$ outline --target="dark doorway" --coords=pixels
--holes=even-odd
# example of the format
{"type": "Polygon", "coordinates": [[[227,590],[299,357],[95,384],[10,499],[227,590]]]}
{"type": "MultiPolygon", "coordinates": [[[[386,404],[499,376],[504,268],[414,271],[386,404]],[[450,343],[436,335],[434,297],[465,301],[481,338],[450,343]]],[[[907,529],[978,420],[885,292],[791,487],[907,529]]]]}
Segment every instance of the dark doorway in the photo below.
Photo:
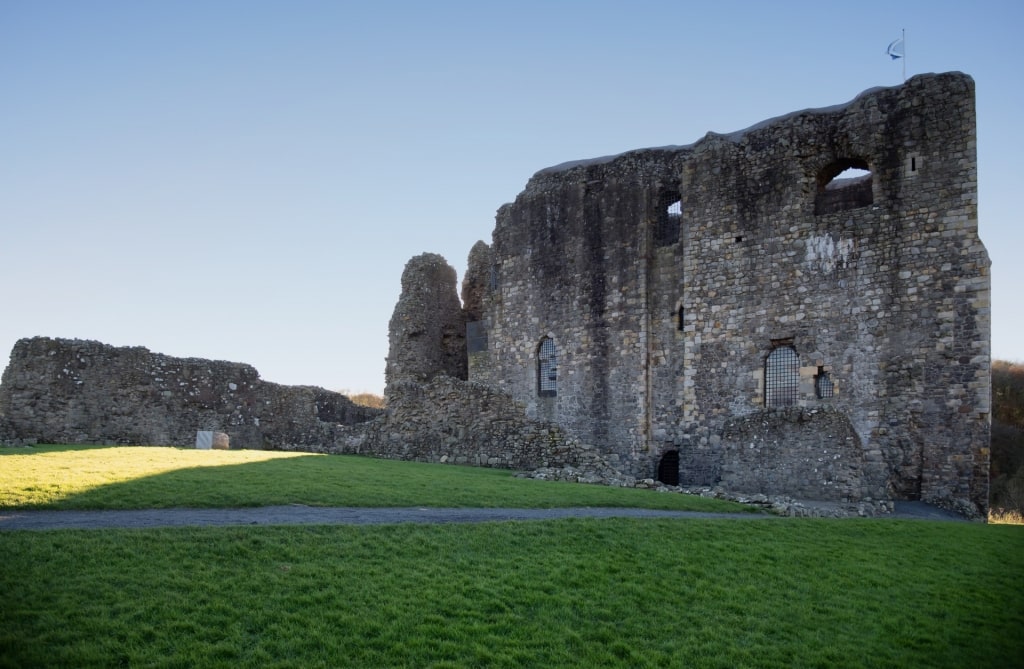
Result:
{"type": "Polygon", "coordinates": [[[676,450],[671,450],[664,453],[659,461],[657,475],[657,480],[667,485],[679,486],[679,452],[676,450]]]}

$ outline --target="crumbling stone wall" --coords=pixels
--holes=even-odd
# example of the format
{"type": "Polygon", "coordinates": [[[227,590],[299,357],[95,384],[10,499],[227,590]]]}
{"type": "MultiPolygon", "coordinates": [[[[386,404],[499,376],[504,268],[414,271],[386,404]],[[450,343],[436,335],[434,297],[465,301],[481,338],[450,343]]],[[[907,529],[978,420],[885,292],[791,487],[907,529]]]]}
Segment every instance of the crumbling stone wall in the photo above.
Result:
{"type": "Polygon", "coordinates": [[[631,485],[635,482],[620,472],[616,457],[605,455],[568,434],[557,425],[525,418],[523,408],[507,395],[484,386],[439,374],[427,383],[403,381],[388,386],[388,406],[383,415],[372,421],[350,426],[337,426],[319,446],[283,445],[285,449],[341,454],[369,455],[393,459],[456,464],[523,470],[547,469],[578,471],[573,480],[631,485]]]}
{"type": "Polygon", "coordinates": [[[402,291],[389,325],[389,351],[384,378],[388,387],[399,381],[427,381],[440,374],[465,379],[467,375],[466,350],[466,319],[458,298],[456,272],[440,255],[425,253],[410,260],[405,267],[401,281],[402,291]]]}
{"type": "MultiPolygon", "coordinates": [[[[370,455],[388,458],[528,470],[547,468],[564,477],[590,481],[633,482],[617,468],[617,455],[605,456],[553,423],[525,416],[524,407],[502,391],[464,380],[467,373],[467,347],[485,351],[487,342],[474,339],[477,333],[485,331],[480,320],[491,270],[489,246],[481,242],[474,246],[470,256],[473,267],[464,280],[462,305],[456,292],[455,271],[437,254],[421,254],[408,262],[402,277],[402,291],[390,323],[386,381],[387,409],[377,420],[354,426],[334,428],[314,449],[321,452],[370,455]]],[[[307,444],[284,445],[278,447],[311,450],[307,444]]]]}
{"type": "Polygon", "coordinates": [[[732,454],[736,418],[777,420],[765,379],[767,358],[778,348],[792,348],[795,361],[782,406],[831,411],[849,425],[831,471],[846,482],[837,494],[854,500],[879,495],[984,509],[987,503],[990,306],[989,258],[978,236],[974,82],[963,73],[916,76],[901,86],[867,91],[846,105],[793,113],[729,135],[710,134],[692,145],[642,150],[595,160],[568,163],[537,172],[514,202],[499,209],[491,246],[470,258],[468,294],[481,295],[485,348],[469,352],[470,380],[508,393],[534,417],[548,420],[621,460],[634,476],[651,476],[662,453],[678,448],[683,466],[717,474],[721,483],[772,493],[823,490],[800,463],[807,453],[836,446],[817,420],[780,425],[774,441],[802,443],[801,448],[759,448],[756,463],[732,454]],[[556,390],[542,393],[539,358],[543,341],[552,341],[558,363],[544,368],[556,390]],[[740,476],[747,466],[769,468],[772,476],[740,476]],[[869,172],[855,179],[834,179],[849,167],[869,172]]]}
{"type": "Polygon", "coordinates": [[[238,363],[174,357],[153,353],[142,347],[119,348],[92,341],[34,338],[17,341],[0,383],[0,425],[8,425],[0,435],[5,443],[82,443],[192,446],[200,429],[228,433],[233,448],[272,448],[280,443],[314,445],[331,436],[334,425],[364,422],[382,413],[378,410],[355,405],[343,395],[315,387],[289,387],[262,381],[254,367],[238,363]]]}

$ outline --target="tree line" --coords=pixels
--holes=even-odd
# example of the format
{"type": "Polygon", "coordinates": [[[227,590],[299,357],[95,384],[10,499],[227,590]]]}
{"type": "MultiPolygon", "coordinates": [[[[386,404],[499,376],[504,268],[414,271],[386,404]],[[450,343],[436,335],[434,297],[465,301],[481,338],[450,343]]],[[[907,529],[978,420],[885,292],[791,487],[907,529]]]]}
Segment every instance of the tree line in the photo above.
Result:
{"type": "Polygon", "coordinates": [[[990,463],[990,505],[994,513],[1024,513],[1024,364],[997,360],[992,364],[992,425],[990,463]]]}

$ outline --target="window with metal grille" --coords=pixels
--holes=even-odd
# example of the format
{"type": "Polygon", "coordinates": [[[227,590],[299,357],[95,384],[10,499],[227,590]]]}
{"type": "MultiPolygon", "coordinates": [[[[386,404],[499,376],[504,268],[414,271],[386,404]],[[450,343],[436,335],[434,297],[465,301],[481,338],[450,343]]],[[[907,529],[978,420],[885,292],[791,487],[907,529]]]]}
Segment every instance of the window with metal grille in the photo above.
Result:
{"type": "Polygon", "coordinates": [[[538,349],[537,365],[538,375],[538,392],[540,396],[557,396],[557,357],[555,343],[551,338],[544,338],[538,349]]]}
{"type": "Polygon", "coordinates": [[[682,218],[681,201],[677,193],[663,195],[660,202],[659,218],[656,222],[654,233],[654,241],[656,246],[661,247],[674,244],[679,241],[680,227],[682,218]]]}
{"type": "Polygon", "coordinates": [[[779,346],[772,350],[765,362],[765,407],[774,407],[791,406],[797,403],[799,396],[799,358],[793,346],[779,346]]]}
{"type": "Polygon", "coordinates": [[[825,371],[819,367],[819,372],[815,378],[815,384],[816,394],[818,398],[829,398],[833,397],[834,389],[832,381],[830,377],[830,373],[825,371]]]}

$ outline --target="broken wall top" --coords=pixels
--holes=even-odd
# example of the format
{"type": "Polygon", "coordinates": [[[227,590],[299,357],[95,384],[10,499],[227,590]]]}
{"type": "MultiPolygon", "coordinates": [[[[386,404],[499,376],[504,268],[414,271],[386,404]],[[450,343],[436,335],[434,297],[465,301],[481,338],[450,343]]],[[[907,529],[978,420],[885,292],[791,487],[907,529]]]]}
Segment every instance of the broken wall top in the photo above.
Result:
{"type": "MultiPolygon", "coordinates": [[[[899,86],[868,89],[847,103],[821,108],[807,109],[768,119],[739,131],[723,134],[711,132],[692,144],[641,149],[608,156],[567,162],[540,170],[529,181],[515,203],[571,187],[585,190],[601,183],[630,182],[649,185],[657,181],[675,182],[688,167],[712,157],[718,163],[713,174],[691,175],[691,179],[721,178],[727,187],[735,169],[722,173],[728,163],[741,163],[750,179],[770,180],[773,187],[788,180],[796,193],[819,188],[822,171],[838,161],[851,158],[863,159],[885,184],[897,153],[926,148],[932,140],[944,140],[947,135],[964,135],[974,149],[974,81],[968,74],[952,73],[918,75],[899,86]],[[936,127],[924,122],[919,111],[950,106],[950,118],[959,117],[964,121],[962,128],[936,127]]],[[[499,229],[508,209],[516,204],[505,204],[498,212],[499,229]]]]}

